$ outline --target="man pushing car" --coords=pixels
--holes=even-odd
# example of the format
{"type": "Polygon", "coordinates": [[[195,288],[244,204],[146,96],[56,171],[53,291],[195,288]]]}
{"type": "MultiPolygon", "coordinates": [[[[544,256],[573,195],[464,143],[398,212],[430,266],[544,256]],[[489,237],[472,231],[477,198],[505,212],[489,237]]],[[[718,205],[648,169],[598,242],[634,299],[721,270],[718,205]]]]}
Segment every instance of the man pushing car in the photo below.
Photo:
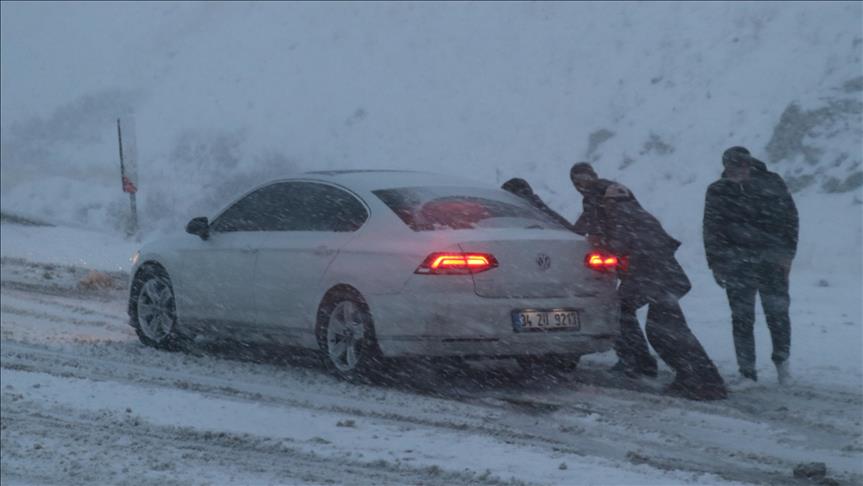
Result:
{"type": "Polygon", "coordinates": [[[657,373],[656,359],[650,354],[647,344],[648,340],[659,355],[676,373],[675,380],[665,391],[682,397],[697,400],[714,400],[726,398],[727,393],[724,382],[714,364],[688,326],[678,301],[691,289],[690,281],[673,255],[681,243],[669,236],[657,220],[640,205],[629,189],[615,182],[599,178],[590,164],[581,161],[572,167],[570,177],[575,187],[584,197],[584,211],[573,227],[575,232],[587,236],[589,241],[600,248],[627,259],[629,267],[620,271],[621,282],[618,291],[621,304],[621,334],[614,346],[620,360],[614,369],[632,377],[643,375],[654,377],[657,373]],[[647,341],[637,321],[636,310],[649,304],[646,327],[647,341]]]}

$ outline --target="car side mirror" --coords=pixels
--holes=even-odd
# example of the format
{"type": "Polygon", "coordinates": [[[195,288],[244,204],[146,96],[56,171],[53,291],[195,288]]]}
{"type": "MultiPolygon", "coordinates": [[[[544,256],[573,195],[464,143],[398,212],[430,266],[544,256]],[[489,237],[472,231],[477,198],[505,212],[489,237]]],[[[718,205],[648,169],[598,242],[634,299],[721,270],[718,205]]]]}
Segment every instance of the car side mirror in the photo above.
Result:
{"type": "Polygon", "coordinates": [[[199,236],[202,240],[207,240],[209,236],[209,223],[207,217],[196,217],[189,221],[189,222],[186,226],[186,232],[195,235],[199,236]]]}

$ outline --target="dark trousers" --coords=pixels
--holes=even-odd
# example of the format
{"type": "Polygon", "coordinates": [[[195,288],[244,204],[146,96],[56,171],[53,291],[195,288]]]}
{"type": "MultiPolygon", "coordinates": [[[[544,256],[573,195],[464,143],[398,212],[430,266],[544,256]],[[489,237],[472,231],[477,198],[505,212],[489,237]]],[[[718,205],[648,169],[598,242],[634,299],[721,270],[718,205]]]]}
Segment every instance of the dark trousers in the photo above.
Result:
{"type": "Polygon", "coordinates": [[[614,349],[620,360],[626,367],[647,372],[655,372],[657,365],[656,361],[649,351],[647,340],[642,330],[636,314],[638,307],[629,302],[621,302],[620,311],[620,334],[615,343],[614,349]]]}
{"type": "Polygon", "coordinates": [[[783,362],[789,358],[791,331],[789,312],[790,301],[788,276],[781,266],[767,261],[754,264],[732,275],[726,283],[726,290],[732,314],[733,335],[738,365],[742,371],[754,371],[756,360],[754,330],[756,293],[760,294],[762,305],[773,346],[772,360],[777,363],[783,362]]]}
{"type": "Polygon", "coordinates": [[[644,370],[656,367],[655,359],[650,355],[647,340],[659,355],[677,374],[676,379],[686,384],[699,385],[720,385],[724,383],[714,364],[688,326],[677,298],[668,295],[661,298],[633,297],[623,298],[621,302],[621,334],[616,342],[615,349],[620,359],[625,365],[644,370]],[[649,304],[646,326],[646,336],[642,333],[636,314],[637,309],[646,304],[649,304]]]}

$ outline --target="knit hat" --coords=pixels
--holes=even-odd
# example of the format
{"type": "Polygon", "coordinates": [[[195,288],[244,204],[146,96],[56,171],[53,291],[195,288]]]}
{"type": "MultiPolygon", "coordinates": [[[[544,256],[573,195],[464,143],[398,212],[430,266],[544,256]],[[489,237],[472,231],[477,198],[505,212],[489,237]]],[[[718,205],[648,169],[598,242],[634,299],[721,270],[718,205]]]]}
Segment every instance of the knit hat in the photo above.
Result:
{"type": "Polygon", "coordinates": [[[723,165],[727,167],[730,166],[735,166],[737,167],[750,164],[751,160],[751,156],[749,150],[741,146],[733,146],[724,151],[722,158],[723,165]]]}
{"type": "Polygon", "coordinates": [[[587,162],[578,162],[573,165],[570,171],[570,177],[574,178],[578,175],[589,175],[594,178],[598,178],[597,174],[593,168],[592,165],[587,162]]]}

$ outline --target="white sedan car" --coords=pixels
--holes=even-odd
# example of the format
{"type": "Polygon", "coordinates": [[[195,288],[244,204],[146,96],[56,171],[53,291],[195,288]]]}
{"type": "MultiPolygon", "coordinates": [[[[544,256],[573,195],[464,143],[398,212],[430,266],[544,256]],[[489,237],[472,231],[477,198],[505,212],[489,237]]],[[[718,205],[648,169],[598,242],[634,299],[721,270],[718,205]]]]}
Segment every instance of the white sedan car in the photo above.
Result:
{"type": "Polygon", "coordinates": [[[350,377],[375,371],[386,358],[420,356],[476,358],[515,358],[523,365],[574,368],[580,355],[609,350],[618,332],[615,257],[594,252],[587,243],[520,198],[498,188],[450,176],[406,171],[329,171],[269,182],[241,196],[212,218],[195,218],[187,225],[185,234],[150,242],[136,255],[131,275],[129,321],[145,344],[171,350],[193,341],[228,337],[248,344],[273,343],[319,350],[328,366],[338,375],[350,377]]]}

